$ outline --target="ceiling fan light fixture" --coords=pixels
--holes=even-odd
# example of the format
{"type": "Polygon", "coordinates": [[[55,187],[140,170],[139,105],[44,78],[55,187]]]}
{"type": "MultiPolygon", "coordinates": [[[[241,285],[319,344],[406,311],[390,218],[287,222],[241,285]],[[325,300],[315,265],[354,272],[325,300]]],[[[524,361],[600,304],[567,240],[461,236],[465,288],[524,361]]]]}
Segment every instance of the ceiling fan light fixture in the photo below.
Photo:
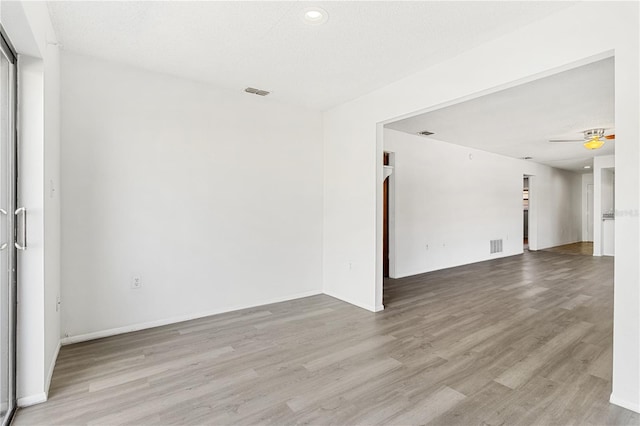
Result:
{"type": "Polygon", "coordinates": [[[591,139],[585,142],[584,142],[583,146],[587,149],[591,150],[595,150],[600,148],[604,145],[604,141],[600,140],[598,136],[596,136],[591,139]]]}
{"type": "Polygon", "coordinates": [[[602,128],[593,128],[595,129],[590,129],[583,131],[585,140],[589,140],[603,138],[605,133],[606,129],[602,128]]]}

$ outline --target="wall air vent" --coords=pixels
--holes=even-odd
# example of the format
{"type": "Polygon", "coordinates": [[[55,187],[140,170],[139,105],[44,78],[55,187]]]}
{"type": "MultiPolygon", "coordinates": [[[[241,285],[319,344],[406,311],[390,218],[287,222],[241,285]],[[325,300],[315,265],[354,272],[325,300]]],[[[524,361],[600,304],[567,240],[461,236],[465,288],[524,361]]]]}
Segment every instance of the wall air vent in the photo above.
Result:
{"type": "Polygon", "coordinates": [[[270,92],[268,91],[258,89],[250,87],[245,88],[245,92],[255,94],[261,96],[265,96],[270,94],[270,92]]]}
{"type": "Polygon", "coordinates": [[[490,254],[499,253],[503,252],[503,241],[502,239],[498,239],[496,240],[490,240],[490,254]]]}
{"type": "Polygon", "coordinates": [[[425,136],[429,136],[435,134],[432,132],[426,131],[422,131],[417,133],[419,135],[425,136]]]}

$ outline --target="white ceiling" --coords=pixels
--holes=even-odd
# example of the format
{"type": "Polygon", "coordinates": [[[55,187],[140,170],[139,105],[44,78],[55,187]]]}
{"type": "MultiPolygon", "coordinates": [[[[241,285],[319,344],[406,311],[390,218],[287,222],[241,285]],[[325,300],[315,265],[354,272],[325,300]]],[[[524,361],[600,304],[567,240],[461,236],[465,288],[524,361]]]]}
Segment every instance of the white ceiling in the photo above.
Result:
{"type": "Polygon", "coordinates": [[[604,147],[596,151],[590,151],[584,148],[581,143],[551,143],[548,139],[581,139],[585,129],[603,127],[614,131],[614,64],[613,57],[521,85],[389,124],[386,127],[414,134],[426,130],[435,133],[431,138],[517,158],[528,156],[533,157],[533,161],[568,170],[584,172],[584,165],[592,165],[593,156],[613,154],[615,143],[607,140],[604,147]]]}
{"type": "Polygon", "coordinates": [[[53,1],[48,4],[56,32],[65,50],[189,78],[240,91],[249,86],[272,91],[271,99],[323,110],[359,96],[557,11],[573,3],[555,1],[526,2],[373,1],[335,1],[331,2],[297,1],[222,2],[74,1],[53,1]],[[307,26],[301,19],[302,10],[311,6],[320,6],[329,12],[329,20],[322,26],[307,26]]]}

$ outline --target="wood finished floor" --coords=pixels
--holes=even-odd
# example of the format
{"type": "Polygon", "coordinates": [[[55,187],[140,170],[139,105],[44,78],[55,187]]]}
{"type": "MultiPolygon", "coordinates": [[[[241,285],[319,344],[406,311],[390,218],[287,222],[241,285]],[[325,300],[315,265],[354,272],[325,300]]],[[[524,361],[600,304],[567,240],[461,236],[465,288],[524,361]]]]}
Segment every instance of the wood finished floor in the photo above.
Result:
{"type": "Polygon", "coordinates": [[[593,256],[593,242],[578,242],[575,243],[553,247],[545,249],[543,250],[549,252],[565,254],[584,255],[593,256]]]}
{"type": "Polygon", "coordinates": [[[54,373],[49,402],[17,411],[15,425],[52,424],[242,424],[315,424],[554,425],[640,424],[639,415],[608,403],[611,376],[613,259],[537,252],[385,282],[385,311],[375,314],[323,295],[230,313],[139,332],[63,347],[54,373]]]}

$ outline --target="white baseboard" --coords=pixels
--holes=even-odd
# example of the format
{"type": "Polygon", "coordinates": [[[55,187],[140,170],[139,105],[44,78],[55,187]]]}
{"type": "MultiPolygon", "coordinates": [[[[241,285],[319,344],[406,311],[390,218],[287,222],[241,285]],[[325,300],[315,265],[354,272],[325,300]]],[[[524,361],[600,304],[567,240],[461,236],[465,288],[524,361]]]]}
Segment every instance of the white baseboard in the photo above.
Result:
{"type": "Polygon", "coordinates": [[[617,398],[613,393],[612,393],[610,397],[610,403],[627,409],[633,411],[637,413],[640,413],[640,403],[636,401],[636,403],[617,398]]]}
{"type": "Polygon", "coordinates": [[[24,397],[18,399],[17,402],[18,407],[26,407],[37,404],[42,403],[47,401],[47,394],[44,392],[41,393],[24,397]]]}
{"type": "Polygon", "coordinates": [[[383,305],[377,306],[365,304],[351,300],[350,299],[332,292],[325,291],[324,294],[335,298],[353,305],[372,312],[377,312],[384,309],[383,305]]]}
{"type": "Polygon", "coordinates": [[[67,345],[132,332],[191,320],[219,314],[224,313],[282,302],[322,294],[321,291],[312,290],[307,292],[299,293],[278,298],[271,299],[256,303],[226,308],[222,308],[205,312],[190,314],[158,320],[130,325],[89,333],[66,337],[61,340],[61,345],[67,345]]]}
{"type": "Polygon", "coordinates": [[[47,377],[45,384],[45,392],[48,398],[48,394],[53,374],[61,346],[61,341],[58,341],[58,343],[53,356],[51,360],[47,377]]]}

